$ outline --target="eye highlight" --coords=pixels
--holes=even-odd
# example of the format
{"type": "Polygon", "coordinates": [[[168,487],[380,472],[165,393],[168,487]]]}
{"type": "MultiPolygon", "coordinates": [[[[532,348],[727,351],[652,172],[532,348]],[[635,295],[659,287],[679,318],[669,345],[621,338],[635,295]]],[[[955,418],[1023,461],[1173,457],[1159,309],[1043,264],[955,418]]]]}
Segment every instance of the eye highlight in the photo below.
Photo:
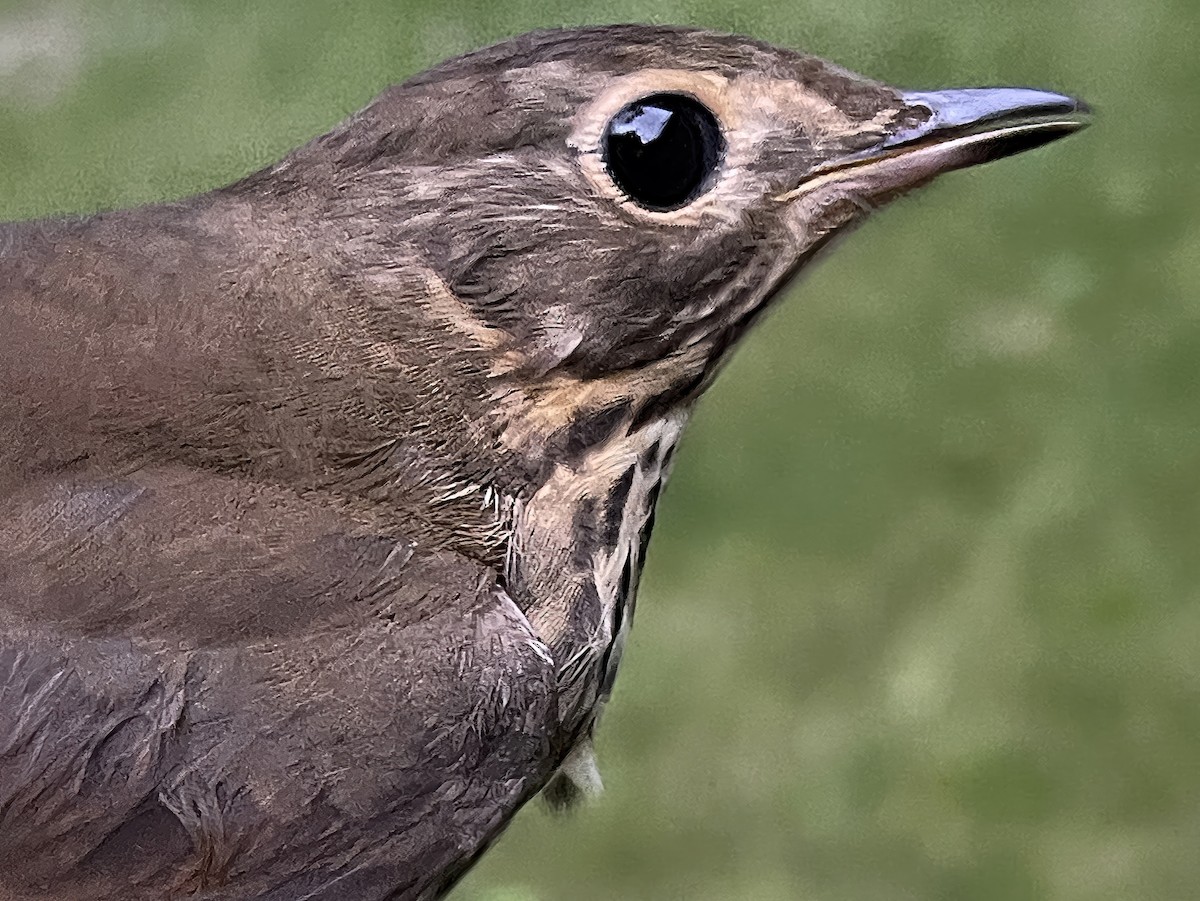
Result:
{"type": "Polygon", "coordinates": [[[682,94],[660,93],[648,96],[628,104],[615,114],[606,127],[601,140],[601,147],[606,168],[614,183],[639,206],[652,211],[669,211],[685,206],[706,190],[725,150],[725,144],[718,121],[710,110],[693,98],[682,94]]]}

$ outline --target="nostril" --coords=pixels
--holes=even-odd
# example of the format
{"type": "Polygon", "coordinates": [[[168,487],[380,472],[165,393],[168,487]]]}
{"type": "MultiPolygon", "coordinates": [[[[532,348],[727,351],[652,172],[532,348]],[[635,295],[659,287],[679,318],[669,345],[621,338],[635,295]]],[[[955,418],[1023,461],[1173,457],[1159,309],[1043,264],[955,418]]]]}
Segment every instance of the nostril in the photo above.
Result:
{"type": "Polygon", "coordinates": [[[893,124],[895,131],[901,131],[913,129],[930,124],[936,115],[932,106],[926,103],[912,100],[910,94],[902,98],[906,105],[893,124]]]}

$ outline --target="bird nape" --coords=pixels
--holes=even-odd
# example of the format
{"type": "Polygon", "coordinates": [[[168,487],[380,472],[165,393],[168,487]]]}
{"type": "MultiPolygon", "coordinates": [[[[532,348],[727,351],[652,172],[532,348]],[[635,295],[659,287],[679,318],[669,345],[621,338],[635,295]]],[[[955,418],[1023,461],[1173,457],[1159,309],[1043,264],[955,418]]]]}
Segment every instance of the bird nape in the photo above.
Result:
{"type": "Polygon", "coordinates": [[[388,90],[352,118],[244,181],[181,201],[87,217],[0,225],[0,624],[0,895],[20,899],[427,899],[442,896],[525,802],[544,788],[560,802],[599,785],[590,739],[622,658],[658,497],[691,409],[729,350],[786,281],[836,235],[888,200],[947,171],[1025,150],[1081,128],[1087,108],[1066,96],[1016,88],[905,93],[800,53],[740,37],[664,27],[616,26],[532,33],[442,64],[388,90]]]}

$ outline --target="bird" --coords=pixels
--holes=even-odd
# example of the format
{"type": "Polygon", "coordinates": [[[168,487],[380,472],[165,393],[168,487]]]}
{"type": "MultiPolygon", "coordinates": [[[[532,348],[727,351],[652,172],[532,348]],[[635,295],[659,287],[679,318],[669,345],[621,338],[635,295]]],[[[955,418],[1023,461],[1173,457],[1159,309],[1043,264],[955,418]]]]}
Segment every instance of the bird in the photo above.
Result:
{"type": "Polygon", "coordinates": [[[735,345],[799,271],[877,208],[946,172],[1016,154],[1080,130],[1091,118],[1082,100],[1035,88],[896,89],[803,53],[739,36],[666,26],[614,25],[537,31],[449,60],[388,89],[355,115],[258,172],[197,196],[131,209],[0,225],[0,797],[0,898],[25,901],[440,899],[536,794],[567,807],[601,786],[591,741],[626,646],[657,504],[690,413],[735,345]]]}

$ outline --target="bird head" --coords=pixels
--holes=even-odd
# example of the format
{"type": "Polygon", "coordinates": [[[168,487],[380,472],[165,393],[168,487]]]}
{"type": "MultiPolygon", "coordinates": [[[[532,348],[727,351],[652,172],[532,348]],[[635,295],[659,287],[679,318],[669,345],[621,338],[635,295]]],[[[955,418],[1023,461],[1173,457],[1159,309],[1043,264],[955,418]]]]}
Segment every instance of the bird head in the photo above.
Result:
{"type": "Polygon", "coordinates": [[[567,445],[588,444],[619,421],[641,422],[696,398],[731,347],[784,284],[835,236],[887,201],[949,170],[1015,153],[1074,131],[1085,123],[1086,107],[1066,96],[1032,90],[988,89],[910,93],[872,81],[810,56],[739,37],[666,27],[609,27],[534,33],[449,61],[387,91],[359,114],[252,181],[263,190],[320,197],[312,219],[339,231],[337,242],[359,272],[404,304],[413,267],[424,272],[419,291],[435,294],[425,326],[445,348],[458,348],[489,382],[506,444],[535,456],[560,454],[567,445]]]}

